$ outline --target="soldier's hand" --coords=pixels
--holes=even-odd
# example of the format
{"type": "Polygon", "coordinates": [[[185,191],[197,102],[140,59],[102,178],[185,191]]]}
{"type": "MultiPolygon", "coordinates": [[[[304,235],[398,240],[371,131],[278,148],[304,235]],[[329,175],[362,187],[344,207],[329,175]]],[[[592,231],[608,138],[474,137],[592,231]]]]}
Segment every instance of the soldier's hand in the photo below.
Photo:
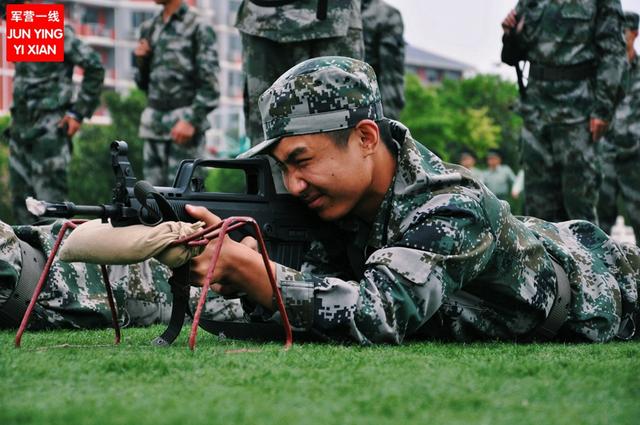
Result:
{"type": "Polygon", "coordinates": [[[608,127],[608,122],[597,118],[591,118],[590,123],[590,131],[592,135],[592,141],[597,142],[605,133],[608,127]]]}
{"type": "Polygon", "coordinates": [[[78,130],[79,130],[81,126],[81,122],[69,115],[65,115],[58,123],[58,127],[62,128],[66,128],[66,132],[69,137],[73,137],[78,130]]]}
{"type": "Polygon", "coordinates": [[[143,57],[148,56],[151,52],[151,48],[149,42],[145,39],[140,39],[138,43],[138,44],[134,50],[134,55],[137,57],[143,57]]]}
{"type": "Polygon", "coordinates": [[[515,9],[512,9],[503,21],[502,26],[504,33],[510,33],[515,27],[517,34],[521,32],[523,28],[525,19],[524,20],[524,15],[518,22],[515,9]]]}
{"type": "Polygon", "coordinates": [[[189,142],[193,137],[195,133],[195,127],[187,121],[183,120],[179,120],[174,126],[171,131],[170,135],[177,145],[183,145],[189,142]]]}
{"type": "MultiPolygon", "coordinates": [[[[212,281],[211,289],[223,295],[228,296],[238,293],[241,290],[234,285],[219,283],[225,280],[226,271],[233,265],[228,262],[229,255],[228,251],[237,248],[238,243],[233,240],[226,235],[217,262],[212,281]]],[[[199,285],[203,285],[209,268],[215,247],[218,243],[218,239],[213,239],[208,244],[205,249],[199,256],[192,258],[191,263],[191,276],[192,282],[199,285]]],[[[220,223],[221,219],[217,216],[205,208],[199,206],[187,205],[186,210],[192,217],[200,221],[204,221],[207,227],[220,223]]]]}

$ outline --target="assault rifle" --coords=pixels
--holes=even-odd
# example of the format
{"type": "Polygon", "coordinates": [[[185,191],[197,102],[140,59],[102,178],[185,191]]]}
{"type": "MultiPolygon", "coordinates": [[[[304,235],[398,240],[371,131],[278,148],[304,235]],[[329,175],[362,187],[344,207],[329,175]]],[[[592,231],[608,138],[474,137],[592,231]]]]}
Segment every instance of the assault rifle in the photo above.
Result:
{"type": "MultiPolygon", "coordinates": [[[[293,196],[276,192],[269,162],[266,158],[218,160],[197,159],[183,160],[171,187],[155,187],[145,181],[137,181],[127,156],[128,146],[124,141],[114,141],[111,146],[111,163],[115,176],[112,203],[100,205],[79,205],[69,202],[55,203],[41,202],[39,214],[46,217],[69,218],[80,216],[96,217],[109,222],[115,227],[137,224],[155,225],[165,221],[196,221],[184,211],[187,204],[203,206],[222,218],[234,216],[250,216],[256,221],[260,228],[270,257],[278,263],[298,269],[303,260],[303,256],[311,240],[328,230],[329,225],[318,218],[293,196]],[[211,169],[232,169],[244,174],[246,190],[242,193],[206,192],[206,176],[211,169]]],[[[189,263],[173,271],[173,275],[169,281],[174,296],[170,324],[163,334],[154,340],[155,345],[168,346],[176,339],[183,325],[186,314],[191,314],[188,306],[189,292],[189,263]]],[[[235,324],[227,322],[216,322],[202,319],[199,323],[203,329],[216,334],[223,334],[228,337],[270,339],[278,338],[282,333],[279,327],[262,324],[235,324]]],[[[230,236],[236,239],[246,235],[237,230],[230,236]]]]}

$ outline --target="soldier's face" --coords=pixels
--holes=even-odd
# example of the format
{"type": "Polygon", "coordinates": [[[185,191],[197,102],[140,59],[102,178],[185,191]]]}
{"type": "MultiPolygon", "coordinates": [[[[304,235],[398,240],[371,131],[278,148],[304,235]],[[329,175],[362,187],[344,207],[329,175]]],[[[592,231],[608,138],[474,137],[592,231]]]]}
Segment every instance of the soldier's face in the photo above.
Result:
{"type": "Polygon", "coordinates": [[[359,131],[356,129],[351,132],[347,146],[337,146],[329,136],[322,134],[302,135],[283,138],[271,153],[282,170],[284,182],[289,192],[303,201],[324,220],[335,220],[353,212],[357,214],[368,205],[367,200],[373,177],[373,164],[360,142],[359,131]]]}

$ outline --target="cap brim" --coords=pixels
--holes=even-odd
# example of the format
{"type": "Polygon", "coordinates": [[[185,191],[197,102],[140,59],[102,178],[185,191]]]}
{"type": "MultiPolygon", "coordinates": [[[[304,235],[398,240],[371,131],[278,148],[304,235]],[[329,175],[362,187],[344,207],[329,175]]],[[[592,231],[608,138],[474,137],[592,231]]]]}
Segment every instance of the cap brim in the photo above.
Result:
{"type": "Polygon", "coordinates": [[[250,158],[261,154],[265,154],[267,150],[281,140],[281,136],[276,138],[268,139],[254,146],[246,151],[239,154],[236,158],[241,159],[250,158]]]}

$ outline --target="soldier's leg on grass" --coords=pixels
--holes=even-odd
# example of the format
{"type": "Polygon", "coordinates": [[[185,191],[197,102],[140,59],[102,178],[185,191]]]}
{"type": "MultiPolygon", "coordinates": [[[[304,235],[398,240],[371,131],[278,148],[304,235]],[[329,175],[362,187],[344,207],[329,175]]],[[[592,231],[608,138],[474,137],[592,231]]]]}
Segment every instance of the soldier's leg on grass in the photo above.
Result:
{"type": "Polygon", "coordinates": [[[525,121],[521,136],[522,150],[522,164],[525,174],[524,203],[525,215],[536,217],[549,221],[562,221],[567,218],[564,211],[562,194],[559,189],[561,172],[556,152],[554,150],[547,130],[539,120],[529,122],[525,121]]]}
{"type": "Polygon", "coordinates": [[[600,227],[609,235],[612,227],[614,225],[618,214],[617,204],[618,190],[618,176],[614,163],[615,159],[613,156],[604,154],[600,156],[601,160],[602,182],[599,195],[598,204],[598,218],[600,227]]]}
{"type": "Polygon", "coordinates": [[[598,224],[596,211],[601,180],[600,161],[596,151],[596,144],[592,140],[592,136],[589,131],[588,122],[582,122],[574,124],[555,125],[551,127],[551,137],[554,148],[558,153],[562,169],[561,184],[565,209],[569,219],[582,219],[598,224]]]}

